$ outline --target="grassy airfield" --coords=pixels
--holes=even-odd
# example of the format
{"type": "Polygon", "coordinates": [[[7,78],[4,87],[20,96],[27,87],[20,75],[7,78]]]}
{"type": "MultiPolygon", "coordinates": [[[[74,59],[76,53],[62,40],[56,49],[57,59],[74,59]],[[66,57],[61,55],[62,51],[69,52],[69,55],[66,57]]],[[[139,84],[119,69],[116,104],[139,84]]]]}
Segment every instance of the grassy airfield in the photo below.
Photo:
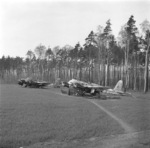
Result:
{"type": "MultiPolygon", "coordinates": [[[[31,148],[36,147],[36,148],[40,147],[44,148],[51,147],[63,147],[67,148],[84,147],[88,148],[93,147],[97,147],[101,144],[99,139],[110,139],[106,137],[121,135],[125,133],[124,129],[120,125],[119,123],[102,110],[101,110],[93,104],[86,98],[65,95],[61,94],[60,89],[56,89],[52,88],[45,89],[23,88],[19,86],[15,85],[1,85],[0,87],[1,93],[0,98],[0,120],[1,118],[0,148],[13,148],[26,147],[31,148]]],[[[108,111],[112,113],[123,121],[130,125],[134,128],[136,132],[145,131],[150,130],[150,94],[145,95],[143,94],[135,93],[136,98],[126,97],[121,97],[121,99],[111,100],[93,100],[97,103],[105,107],[108,111]]],[[[150,139],[146,139],[145,143],[150,147],[150,139]]],[[[135,147],[139,146],[138,141],[135,147]]]]}

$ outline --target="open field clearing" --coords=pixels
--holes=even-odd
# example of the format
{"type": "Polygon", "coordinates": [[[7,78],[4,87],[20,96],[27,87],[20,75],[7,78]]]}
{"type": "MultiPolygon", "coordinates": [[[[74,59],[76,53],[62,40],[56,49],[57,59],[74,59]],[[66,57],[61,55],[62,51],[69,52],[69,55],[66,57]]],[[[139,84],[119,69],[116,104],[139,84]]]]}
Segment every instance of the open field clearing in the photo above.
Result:
{"type": "Polygon", "coordinates": [[[95,137],[106,136],[114,134],[123,133],[124,131],[115,120],[112,119],[102,111],[101,111],[92,104],[85,99],[77,97],[71,97],[63,95],[55,94],[57,92],[50,89],[38,89],[22,88],[16,85],[1,85],[1,104],[0,108],[1,116],[1,138],[0,147],[7,148],[14,148],[22,146],[29,145],[40,142],[52,141],[56,141],[63,142],[61,141],[83,140],[88,138],[95,137]]]}
{"type": "Polygon", "coordinates": [[[117,147],[138,148],[142,147],[146,148],[150,148],[150,108],[150,95],[146,93],[145,98],[143,94],[135,94],[136,98],[126,97],[122,97],[121,99],[107,100],[88,99],[79,97],[69,96],[61,94],[59,89],[50,88],[48,89],[37,89],[23,88],[16,85],[1,85],[0,106],[1,131],[0,148],[16,148],[21,146],[31,148],[68,148],[83,147],[87,148],[110,147],[117,147]],[[129,126],[134,131],[126,133],[125,129],[122,124],[129,126]]]}

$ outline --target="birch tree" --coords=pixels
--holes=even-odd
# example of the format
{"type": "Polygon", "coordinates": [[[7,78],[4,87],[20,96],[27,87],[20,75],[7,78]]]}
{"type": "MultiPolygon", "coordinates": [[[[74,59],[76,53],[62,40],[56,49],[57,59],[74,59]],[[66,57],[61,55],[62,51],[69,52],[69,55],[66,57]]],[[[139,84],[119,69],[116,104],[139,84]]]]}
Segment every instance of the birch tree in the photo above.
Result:
{"type": "Polygon", "coordinates": [[[41,73],[41,76],[43,77],[41,77],[43,81],[44,71],[43,62],[42,61],[45,57],[45,53],[46,47],[43,45],[41,44],[39,45],[35,48],[35,52],[38,58],[39,63],[38,64],[39,73],[41,73]]]}
{"type": "Polygon", "coordinates": [[[144,38],[146,47],[145,50],[146,54],[145,61],[145,67],[144,82],[144,92],[146,93],[148,90],[148,82],[149,68],[148,69],[149,63],[149,58],[150,44],[150,22],[146,20],[144,21],[140,24],[141,26],[141,28],[144,34],[144,38]]]}

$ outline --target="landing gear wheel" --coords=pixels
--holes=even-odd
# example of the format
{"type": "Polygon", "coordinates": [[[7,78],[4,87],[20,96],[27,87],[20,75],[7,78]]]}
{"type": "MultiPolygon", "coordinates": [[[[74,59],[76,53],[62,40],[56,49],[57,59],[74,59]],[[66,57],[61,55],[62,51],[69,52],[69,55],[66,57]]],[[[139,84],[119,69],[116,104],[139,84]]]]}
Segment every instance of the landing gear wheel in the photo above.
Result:
{"type": "Polygon", "coordinates": [[[67,94],[70,95],[71,95],[70,89],[69,87],[67,94]]]}

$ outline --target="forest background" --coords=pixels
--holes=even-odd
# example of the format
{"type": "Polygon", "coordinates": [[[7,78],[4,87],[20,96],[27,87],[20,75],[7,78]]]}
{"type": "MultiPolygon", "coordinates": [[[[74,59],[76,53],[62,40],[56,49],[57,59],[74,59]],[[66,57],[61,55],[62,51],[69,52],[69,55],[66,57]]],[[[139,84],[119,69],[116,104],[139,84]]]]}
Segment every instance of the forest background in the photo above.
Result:
{"type": "Polygon", "coordinates": [[[79,42],[73,47],[69,45],[65,45],[64,47],[57,46],[53,48],[40,44],[32,50],[28,50],[25,58],[17,56],[18,57],[3,56],[0,59],[0,79],[1,83],[16,83],[18,79],[28,77],[41,81],[47,81],[54,84],[58,77],[59,78],[64,81],[67,81],[73,78],[88,82],[95,83],[106,86],[114,86],[118,80],[123,79],[125,91],[127,89],[138,90],[142,90],[146,93],[150,88],[150,63],[149,65],[150,57],[150,24],[148,20],[144,20],[140,25],[140,29],[136,27],[136,21],[133,15],[131,15],[124,26],[122,26],[117,38],[113,35],[111,25],[111,21],[110,19],[106,21],[106,25],[104,27],[99,25],[96,32],[90,31],[85,40],[85,43],[81,46],[79,42]]]}

